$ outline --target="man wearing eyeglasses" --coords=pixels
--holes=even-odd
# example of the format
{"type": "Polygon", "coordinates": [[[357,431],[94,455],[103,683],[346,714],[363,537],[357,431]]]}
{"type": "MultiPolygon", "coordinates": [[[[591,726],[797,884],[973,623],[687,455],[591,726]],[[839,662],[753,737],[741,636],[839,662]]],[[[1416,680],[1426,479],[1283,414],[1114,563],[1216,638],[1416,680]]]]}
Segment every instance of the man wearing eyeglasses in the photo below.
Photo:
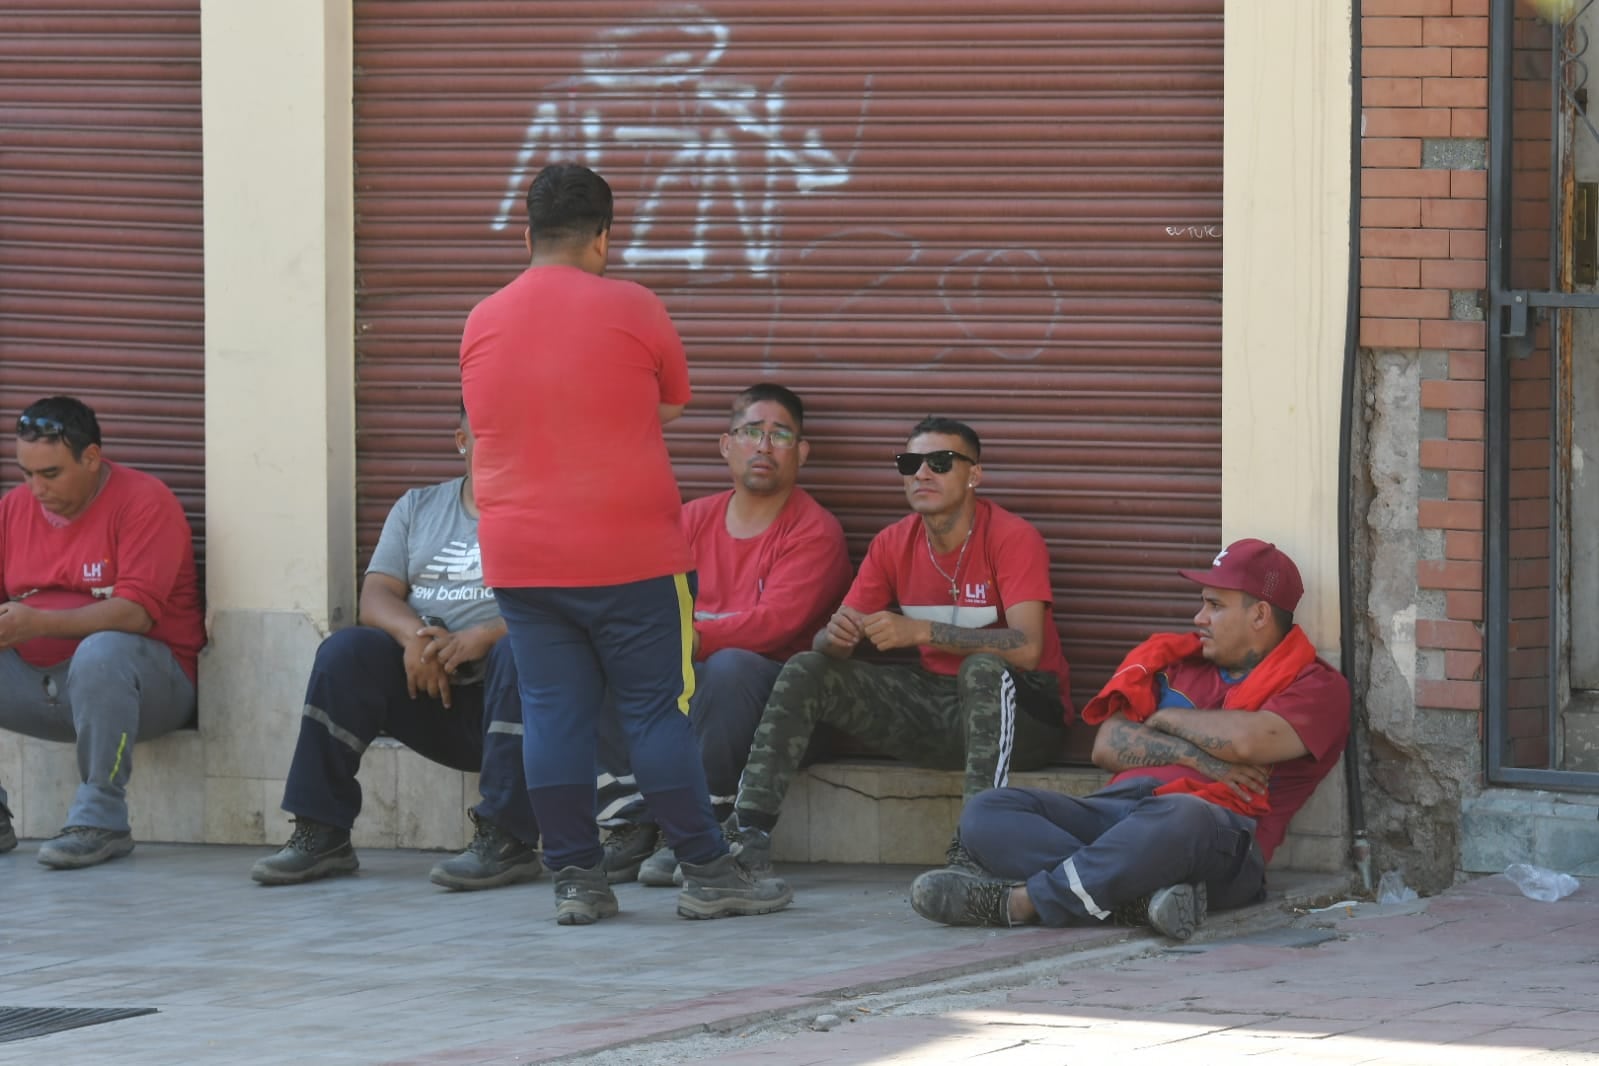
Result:
{"type": "MultiPolygon", "coordinates": [[[[135,743],[179,729],[194,716],[196,660],[204,635],[191,532],[178,499],[161,480],[103,458],[100,427],[93,411],[76,398],[53,395],[25,408],[17,423],[16,459],[23,481],[0,500],[0,727],[35,738],[75,742],[81,779],[61,834],[39,846],[37,861],[58,870],[86,867],[131,853],[133,846],[125,795],[135,743]]],[[[0,852],[16,845],[5,791],[0,787],[0,852]]]]}
{"type": "MultiPolygon", "coordinates": [[[[804,409],[800,397],[783,386],[762,382],[743,391],[733,400],[729,430],[720,437],[720,451],[732,474],[733,488],[684,505],[681,526],[692,548],[699,581],[694,620],[696,690],[689,706],[717,818],[727,816],[763,709],[784,661],[807,647],[849,585],[852,572],[843,531],[837,519],[796,484],[811,447],[803,437],[804,409]]],[[[611,831],[606,844],[606,869],[612,884],[636,878],[646,885],[667,886],[682,881],[671,847],[655,848],[658,834],[627,771],[625,749],[612,728],[603,742],[598,816],[611,831]]]]}
{"type": "Polygon", "coordinates": [[[784,795],[816,725],[825,722],[878,752],[930,769],[964,769],[963,796],[1006,785],[1010,769],[1042,766],[1058,754],[1071,711],[1066,664],[1051,611],[1052,595],[1047,548],[1036,529],[1019,517],[976,495],[982,479],[980,440],[972,427],[952,419],[931,417],[914,426],[906,450],[894,458],[912,513],[875,536],[853,584],[808,651],[785,664],[762,715],[736,799],[737,839],[756,867],[769,862],[770,839],[784,795]],[[915,648],[918,664],[866,663],[851,657],[864,643],[882,653],[915,648]]]}

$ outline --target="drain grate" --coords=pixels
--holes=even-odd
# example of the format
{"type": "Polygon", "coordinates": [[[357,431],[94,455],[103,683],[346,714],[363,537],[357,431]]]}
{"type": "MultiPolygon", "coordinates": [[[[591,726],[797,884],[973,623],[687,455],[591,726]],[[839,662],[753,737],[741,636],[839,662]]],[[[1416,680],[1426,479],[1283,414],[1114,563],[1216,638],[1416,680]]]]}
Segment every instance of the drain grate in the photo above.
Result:
{"type": "Polygon", "coordinates": [[[23,1040],[62,1031],[155,1013],[156,1008],[65,1008],[43,1007],[0,1007],[0,1043],[23,1040]]]}

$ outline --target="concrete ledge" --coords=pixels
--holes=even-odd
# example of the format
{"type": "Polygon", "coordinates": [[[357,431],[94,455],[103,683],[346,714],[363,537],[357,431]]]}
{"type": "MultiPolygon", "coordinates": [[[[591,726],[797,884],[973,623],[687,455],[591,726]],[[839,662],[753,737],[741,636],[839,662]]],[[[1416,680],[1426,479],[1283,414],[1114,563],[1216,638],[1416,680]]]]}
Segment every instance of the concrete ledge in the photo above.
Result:
{"type": "Polygon", "coordinates": [[[1516,789],[1490,789],[1462,801],[1460,826],[1461,838],[1461,870],[1472,873],[1498,873],[1511,863],[1529,863],[1581,876],[1599,876],[1599,795],[1516,789]]]}
{"type": "MultiPolygon", "coordinates": [[[[790,788],[773,841],[776,860],[798,862],[940,865],[961,810],[961,772],[920,769],[888,760],[858,758],[818,764],[799,774],[790,788]]],[[[288,838],[291,823],[280,807],[284,781],[267,763],[287,760],[294,732],[273,741],[283,752],[258,755],[265,777],[214,772],[235,768],[236,759],[217,759],[211,730],[224,727],[202,717],[202,731],[185,730],[135,746],[128,807],[137,841],[271,845],[288,838]]],[[[457,851],[472,837],[466,810],[477,801],[477,776],[435,765],[389,738],[379,738],[366,753],[359,776],[364,806],[352,836],[356,847],[457,851]]],[[[28,838],[52,837],[58,830],[78,779],[73,746],[0,733],[0,779],[9,791],[19,833],[28,838]]],[[[1343,774],[1336,768],[1296,817],[1271,869],[1335,872],[1349,867],[1343,774]]],[[[1011,774],[1011,784],[1084,795],[1102,786],[1109,775],[1095,768],[1061,766],[1011,774]]],[[[1564,826],[1569,848],[1586,848],[1584,830],[1596,834],[1588,858],[1599,864],[1599,798],[1589,797],[1587,822],[1568,816],[1545,830],[1551,842],[1564,826]]],[[[1507,861],[1533,861],[1518,856],[1493,865],[1466,866],[1473,871],[1501,870],[1507,861]]]]}
{"type": "MultiPolygon", "coordinates": [[[[919,769],[889,760],[863,758],[816,764],[796,777],[789,790],[773,840],[773,858],[782,862],[941,865],[961,808],[961,772],[919,769]]],[[[1335,768],[1290,825],[1289,833],[1273,858],[1272,870],[1339,872],[1349,868],[1346,793],[1341,769],[1335,768]]],[[[1057,767],[1011,774],[1012,786],[1046,789],[1083,796],[1102,786],[1111,776],[1095,767],[1057,767]]]]}

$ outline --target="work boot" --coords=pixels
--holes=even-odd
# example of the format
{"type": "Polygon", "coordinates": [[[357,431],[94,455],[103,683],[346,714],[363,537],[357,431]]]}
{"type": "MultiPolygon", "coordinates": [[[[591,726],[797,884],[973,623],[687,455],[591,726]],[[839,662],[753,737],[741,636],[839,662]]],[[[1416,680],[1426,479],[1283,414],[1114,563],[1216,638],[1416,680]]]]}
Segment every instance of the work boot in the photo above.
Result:
{"type": "Polygon", "coordinates": [[[911,902],[914,910],[928,920],[954,926],[983,926],[1008,927],[1012,925],[1009,908],[1010,892],[1018,884],[968,870],[946,868],[923,873],[914,880],[911,890],[911,902]]]}
{"type": "Polygon", "coordinates": [[[617,900],[609,885],[604,865],[591,868],[572,866],[564,868],[554,874],[554,888],[556,900],[556,921],[562,925],[591,925],[600,919],[612,917],[620,913],[617,900]]]}
{"type": "Polygon", "coordinates": [[[349,830],[297,816],[293,833],[281,850],[256,862],[251,869],[250,878],[263,885],[282,885],[297,884],[337,875],[353,873],[359,868],[359,861],[351,844],[349,830]]]}
{"type": "Polygon", "coordinates": [[[769,863],[763,875],[746,865],[742,854],[730,852],[706,864],[681,863],[684,881],[677,901],[677,913],[684,918],[705,919],[771,913],[785,908],[792,901],[793,892],[785,882],[771,874],[769,863]]]}
{"type": "Polygon", "coordinates": [[[946,850],[946,868],[961,870],[982,874],[987,873],[964,847],[957,829],[953,835],[950,843],[946,850]]]}
{"type": "Polygon", "coordinates": [[[1168,886],[1153,893],[1117,907],[1112,914],[1112,922],[1124,925],[1147,926],[1168,937],[1185,942],[1205,920],[1208,910],[1208,890],[1203,882],[1168,886]]]}
{"type": "Polygon", "coordinates": [[[75,869],[99,864],[111,859],[128,855],[135,847],[130,832],[83,826],[66,826],[59,835],[41,845],[37,855],[37,862],[55,869],[75,869]]]}
{"type": "Polygon", "coordinates": [[[464,852],[452,858],[440,861],[430,871],[430,880],[435,884],[452,890],[467,891],[495,888],[515,883],[535,881],[543,874],[543,867],[538,849],[520,840],[490,820],[479,816],[475,810],[469,810],[468,815],[475,825],[474,837],[464,852]]]}
{"type": "Polygon", "coordinates": [[[681,886],[684,882],[682,870],[673,850],[670,846],[663,846],[642,863],[637,874],[637,879],[640,884],[653,887],[664,887],[681,886]]]}
{"type": "Polygon", "coordinates": [[[14,831],[10,812],[4,805],[0,805],[0,853],[5,853],[15,848],[17,844],[17,838],[14,831]]]}
{"type": "Polygon", "coordinates": [[[736,826],[724,831],[732,852],[740,856],[740,862],[759,879],[776,877],[771,862],[771,838],[768,832],[756,828],[736,826]]]}
{"type": "Polygon", "coordinates": [[[625,823],[611,829],[604,842],[604,852],[603,867],[608,883],[615,884],[634,880],[643,861],[657,849],[660,836],[658,826],[652,823],[625,823]]]}

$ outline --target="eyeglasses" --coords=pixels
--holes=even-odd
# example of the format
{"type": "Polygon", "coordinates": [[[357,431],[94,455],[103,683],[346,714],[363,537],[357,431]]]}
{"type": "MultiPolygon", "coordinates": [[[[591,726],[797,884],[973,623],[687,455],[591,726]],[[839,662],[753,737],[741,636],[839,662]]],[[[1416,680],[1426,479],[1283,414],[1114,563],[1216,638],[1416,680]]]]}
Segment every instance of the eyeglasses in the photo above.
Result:
{"type": "Polygon", "coordinates": [[[782,426],[765,429],[758,423],[749,423],[733,428],[729,434],[734,439],[753,448],[758,448],[764,440],[773,450],[782,450],[792,448],[797,442],[799,438],[795,431],[782,426]]]}
{"type": "Polygon", "coordinates": [[[977,460],[960,452],[945,449],[924,453],[908,452],[895,454],[895,463],[899,473],[907,477],[915,475],[924,463],[935,474],[947,474],[952,468],[954,461],[958,459],[975,465],[977,460]]]}
{"type": "Polygon", "coordinates": [[[68,433],[68,427],[58,419],[23,414],[18,420],[16,433],[19,439],[29,442],[64,438],[68,433]]]}

